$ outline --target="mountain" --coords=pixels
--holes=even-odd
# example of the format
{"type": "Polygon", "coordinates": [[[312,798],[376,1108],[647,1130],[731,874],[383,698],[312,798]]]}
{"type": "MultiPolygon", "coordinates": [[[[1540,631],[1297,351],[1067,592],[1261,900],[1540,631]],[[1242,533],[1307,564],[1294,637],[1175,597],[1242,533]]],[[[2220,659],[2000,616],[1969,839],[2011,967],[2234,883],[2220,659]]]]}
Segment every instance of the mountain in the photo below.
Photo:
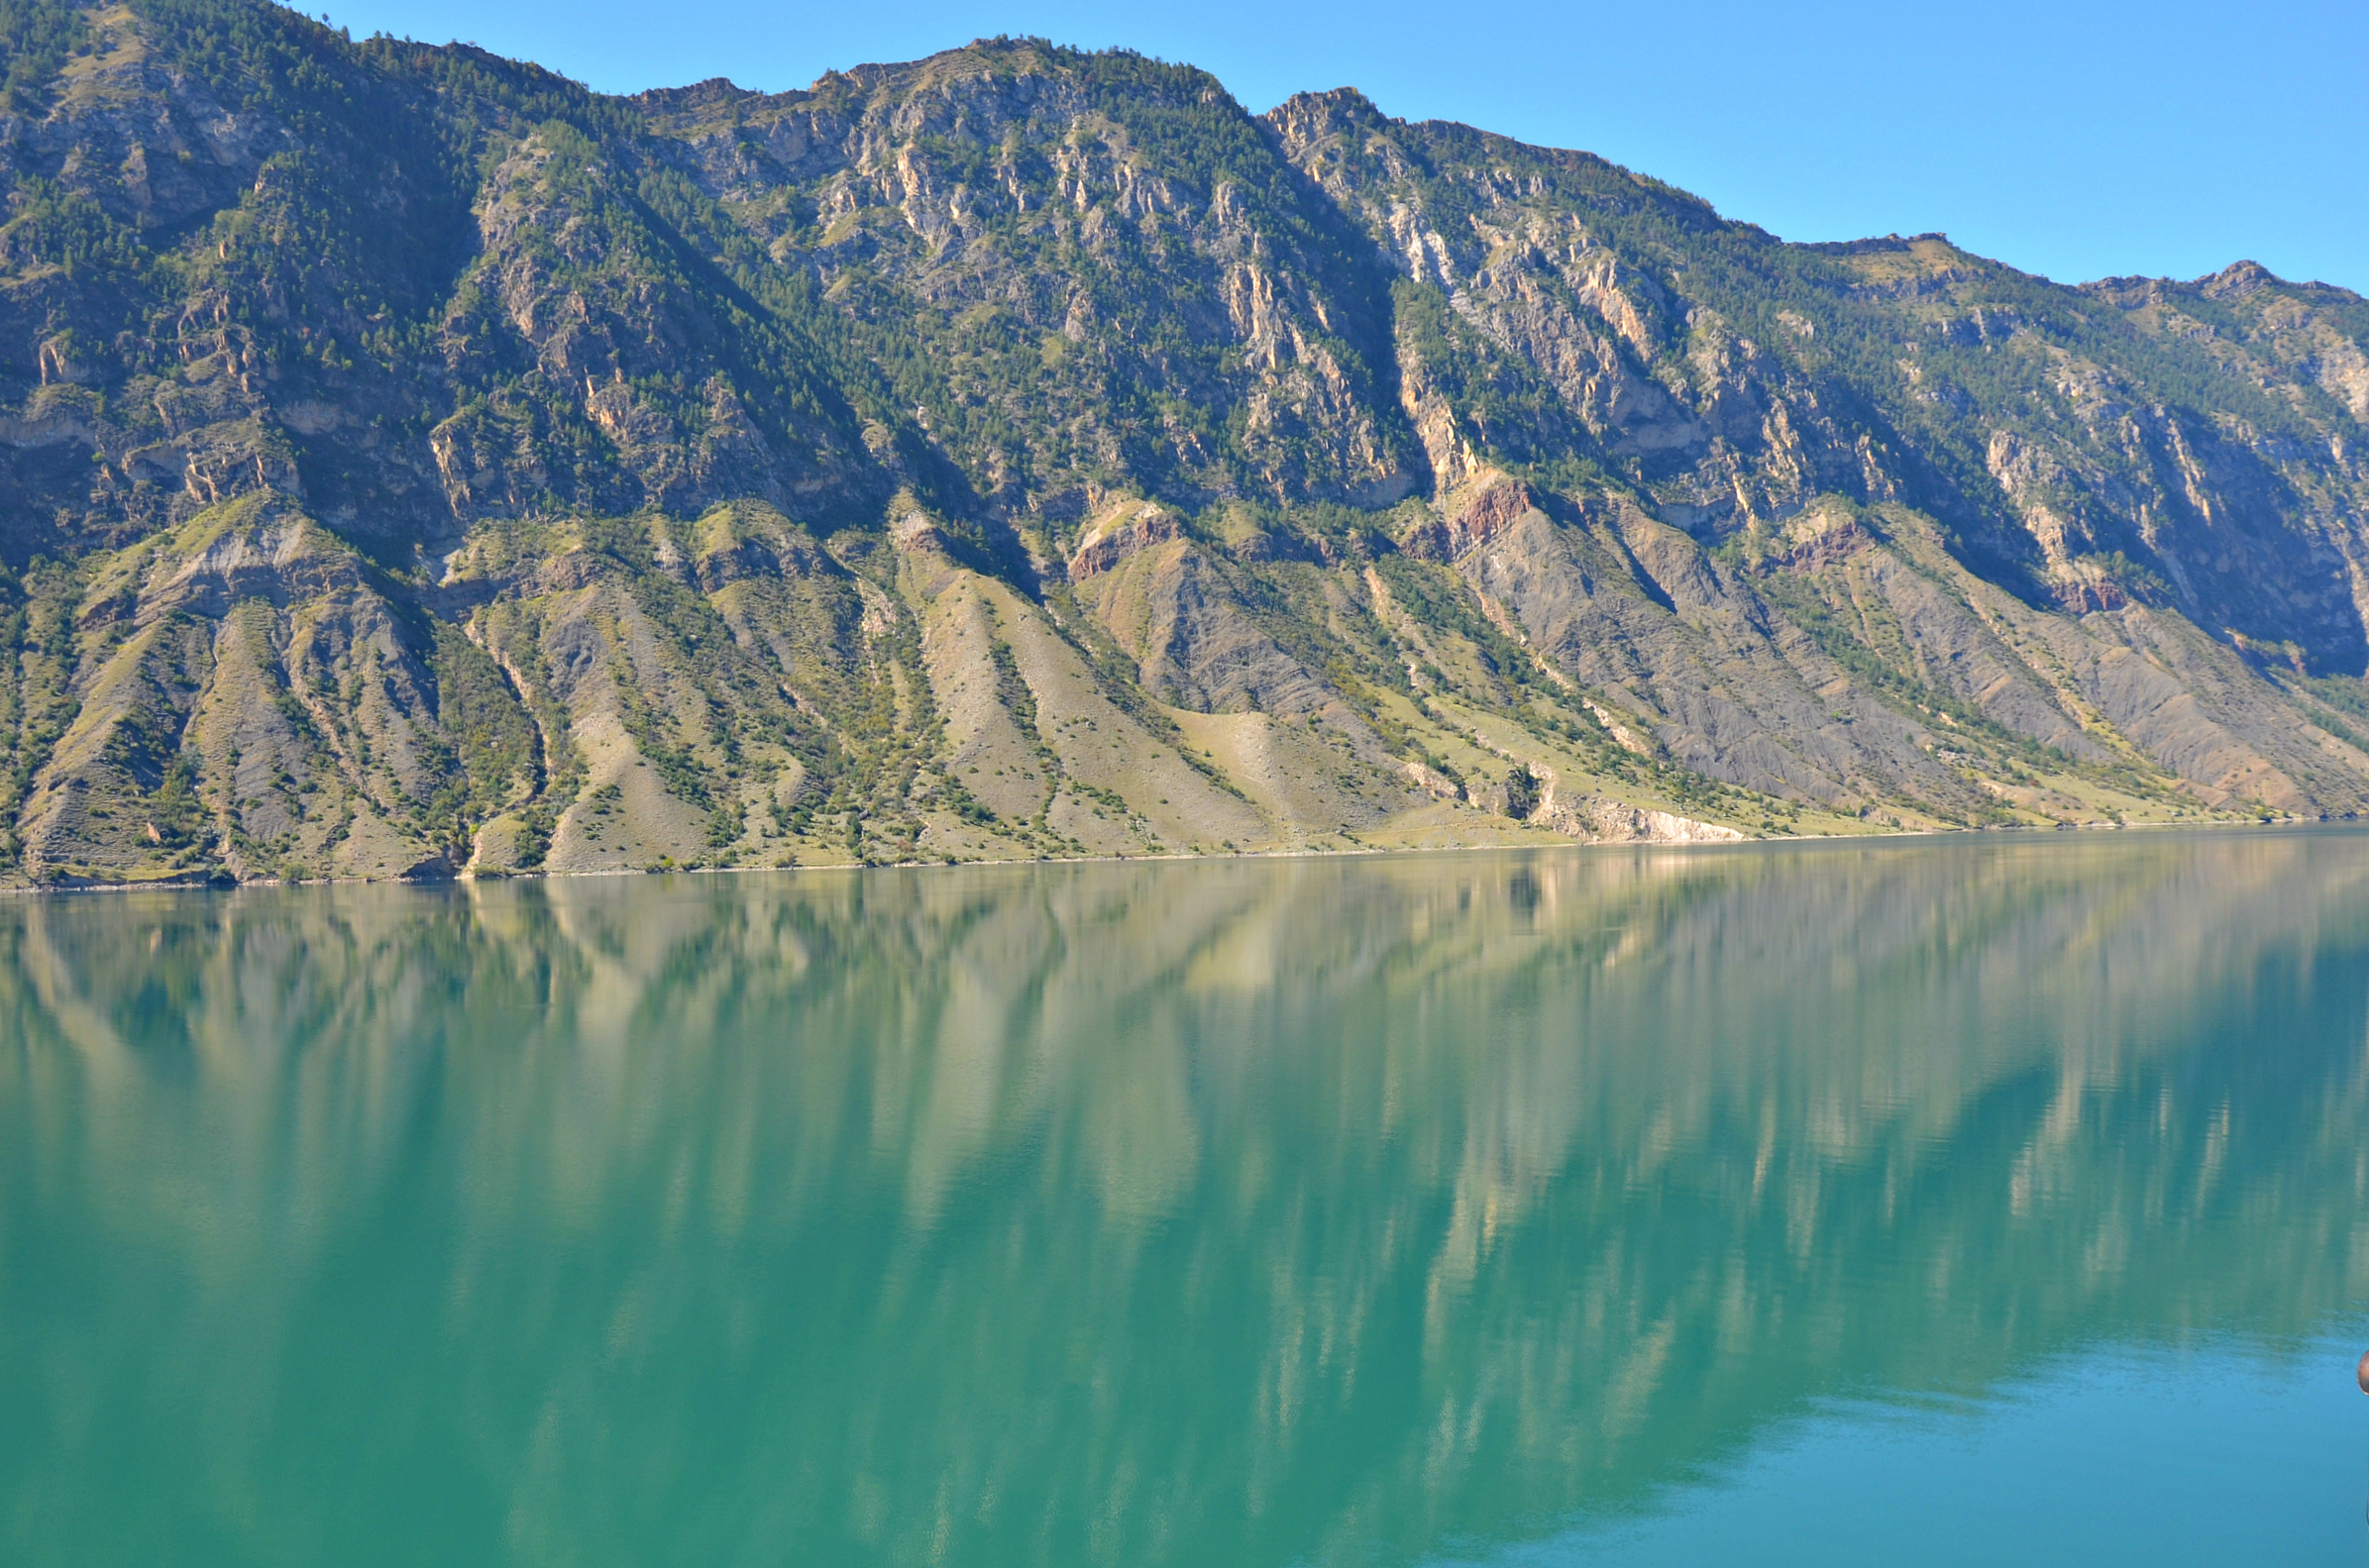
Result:
{"type": "Polygon", "coordinates": [[[1601,158],[1385,115],[1346,88],[1251,115],[1197,69],[1004,39],[765,96],[718,80],[620,100],[471,48],[361,40],[254,0],[0,0],[0,876],[32,884],[451,874],[1602,840],[2351,814],[2369,802],[2369,301],[2241,263],[2206,280],[2054,285],[1926,237],[1792,246],[1601,158]]]}

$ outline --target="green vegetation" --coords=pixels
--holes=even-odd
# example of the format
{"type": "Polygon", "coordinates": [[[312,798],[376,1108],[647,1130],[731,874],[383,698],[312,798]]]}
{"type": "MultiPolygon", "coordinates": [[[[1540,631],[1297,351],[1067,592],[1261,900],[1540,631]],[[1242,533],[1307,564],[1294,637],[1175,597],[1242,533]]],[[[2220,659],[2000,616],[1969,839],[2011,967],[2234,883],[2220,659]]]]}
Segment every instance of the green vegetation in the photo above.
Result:
{"type": "Polygon", "coordinates": [[[87,33],[81,8],[55,0],[0,0],[0,58],[8,62],[0,77],[0,107],[14,114],[36,113],[44,106],[50,84],[70,55],[86,48],[87,33]]]}
{"type": "Polygon", "coordinates": [[[2369,305],[2240,268],[2201,283],[2057,288],[1926,238],[1792,247],[1603,159],[1383,117],[1348,93],[1252,116],[1189,66],[1009,38],[775,98],[705,87],[619,100],[475,49],[363,39],[257,0],[134,0],[128,11],[0,0],[0,280],[11,290],[0,397],[11,445],[0,499],[0,877],[326,876],[1139,852],[1186,815],[1201,845],[1458,841],[1473,801],[1612,798],[1759,833],[1816,826],[2128,820],[2369,807],[2369,776],[2297,722],[2360,746],[2369,638],[2339,568],[2368,505],[2352,356],[2369,340],[2369,305]],[[1186,521],[1165,567],[1065,561],[1110,509],[1145,500],[1186,521]],[[959,710],[992,701],[1027,740],[1030,809],[974,779],[959,710]],[[951,665],[932,615],[948,583],[994,580],[996,632],[951,665]],[[1879,552],[1898,598],[1845,581],[1857,551],[1879,552]],[[2006,681],[1975,689],[1952,663],[1979,647],[2006,681]]]}

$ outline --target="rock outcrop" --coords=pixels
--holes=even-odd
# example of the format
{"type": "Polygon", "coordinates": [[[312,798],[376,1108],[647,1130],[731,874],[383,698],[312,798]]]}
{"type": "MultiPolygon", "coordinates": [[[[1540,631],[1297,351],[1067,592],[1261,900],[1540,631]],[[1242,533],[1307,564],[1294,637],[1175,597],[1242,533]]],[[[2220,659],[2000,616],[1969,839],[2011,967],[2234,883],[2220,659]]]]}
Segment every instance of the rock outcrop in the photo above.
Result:
{"type": "Polygon", "coordinates": [[[1195,69],[1006,39],[764,96],[719,81],[617,100],[473,49],[359,41],[256,0],[27,1],[44,17],[0,108],[0,879],[37,884],[510,872],[1537,841],[1697,842],[1773,834],[2352,813],[2369,803],[2369,306],[2244,263],[2192,283],[2120,278],[2068,290],[1971,256],[1935,235],[1792,247],[1603,159],[1387,116],[1351,90],[1304,96],[1253,117],[1195,69]]]}

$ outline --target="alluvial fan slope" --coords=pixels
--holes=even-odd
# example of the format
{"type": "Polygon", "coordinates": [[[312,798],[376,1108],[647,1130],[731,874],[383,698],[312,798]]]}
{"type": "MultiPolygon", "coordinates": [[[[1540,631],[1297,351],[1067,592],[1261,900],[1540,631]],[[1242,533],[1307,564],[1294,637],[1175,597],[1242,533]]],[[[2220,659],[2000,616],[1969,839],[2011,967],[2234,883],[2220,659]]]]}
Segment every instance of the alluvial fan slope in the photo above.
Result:
{"type": "Polygon", "coordinates": [[[1303,96],[1253,117],[1195,69],[1001,40],[770,97],[717,81],[618,100],[470,48],[363,41],[250,0],[0,1],[0,877],[23,883],[408,875],[1594,839],[1717,840],[1775,833],[2355,812],[2369,795],[2369,303],[2242,264],[2193,284],[2131,278],[2061,288],[1924,237],[1795,247],[1599,158],[1383,115],[1352,90],[1303,96]]]}

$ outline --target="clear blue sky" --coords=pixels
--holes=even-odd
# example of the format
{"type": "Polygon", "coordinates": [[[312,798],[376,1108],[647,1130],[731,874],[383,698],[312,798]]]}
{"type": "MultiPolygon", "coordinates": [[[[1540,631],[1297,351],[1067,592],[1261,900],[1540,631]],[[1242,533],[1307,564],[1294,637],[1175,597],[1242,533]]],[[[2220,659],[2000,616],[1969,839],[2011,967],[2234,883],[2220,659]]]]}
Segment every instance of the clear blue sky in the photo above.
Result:
{"type": "Polygon", "coordinates": [[[2294,279],[2319,278],[2369,292],[2369,0],[2267,0],[2256,5],[1932,0],[1560,5],[1511,0],[1486,8],[1380,0],[1109,6],[1060,0],[841,0],[821,5],[719,0],[308,0],[355,33],[469,40],[617,93],[721,75],[769,91],[808,85],[828,67],[911,58],[990,34],[1035,35],[1090,49],[1116,45],[1209,68],[1253,111],[1302,90],[1355,84],[1392,116],[1459,120],[1536,143],[1585,149],[1698,193],[1725,213],[1797,241],[1941,230],[1969,249],[2067,282],[2125,272],[2194,277],[2245,257],[2294,279]]]}

